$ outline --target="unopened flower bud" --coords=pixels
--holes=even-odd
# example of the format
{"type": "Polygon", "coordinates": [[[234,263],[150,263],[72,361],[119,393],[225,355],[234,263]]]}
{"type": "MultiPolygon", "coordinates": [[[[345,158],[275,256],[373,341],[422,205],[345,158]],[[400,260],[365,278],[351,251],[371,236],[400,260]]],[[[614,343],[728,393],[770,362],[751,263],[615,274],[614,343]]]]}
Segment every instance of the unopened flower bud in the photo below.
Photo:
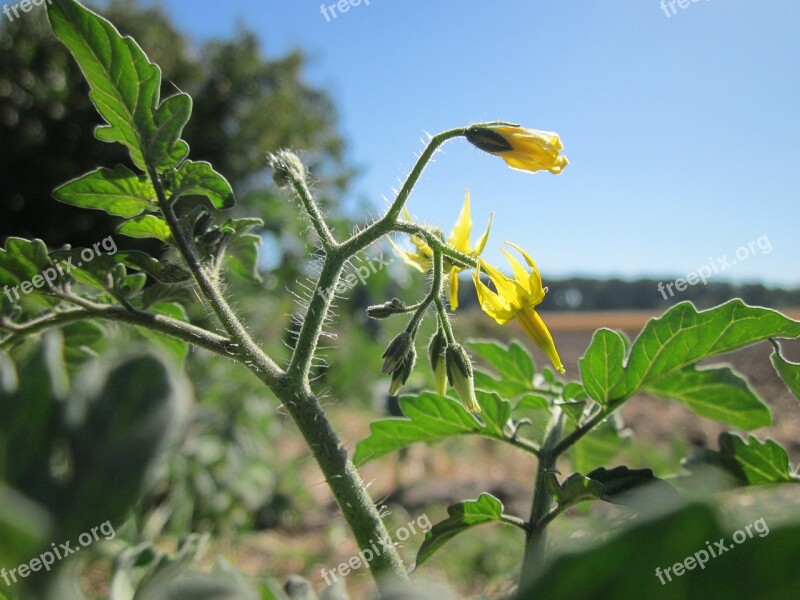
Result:
{"type": "Polygon", "coordinates": [[[432,338],[428,347],[428,354],[430,363],[434,374],[436,386],[436,390],[439,395],[445,395],[447,388],[446,359],[445,354],[448,344],[445,333],[440,327],[432,338]]]}
{"type": "Polygon", "coordinates": [[[417,355],[413,346],[412,345],[411,350],[393,372],[389,391],[390,395],[395,396],[401,387],[408,379],[416,363],[417,355]]]}
{"type": "Polygon", "coordinates": [[[407,307],[405,303],[397,298],[394,298],[390,301],[382,304],[370,306],[366,310],[368,316],[375,319],[384,319],[396,314],[407,312],[407,307]]]}
{"type": "Polygon", "coordinates": [[[403,331],[392,340],[382,356],[385,360],[382,369],[383,374],[394,373],[408,355],[415,352],[413,336],[407,331],[403,331]]]}
{"type": "Polygon", "coordinates": [[[305,181],[306,173],[305,167],[298,156],[289,150],[281,150],[273,154],[268,154],[267,159],[268,164],[273,170],[273,179],[279,187],[289,186],[296,182],[305,181]]]}
{"type": "Polygon", "coordinates": [[[447,377],[451,386],[455,389],[465,408],[472,413],[477,413],[481,412],[481,408],[477,401],[475,394],[473,371],[471,361],[463,347],[459,344],[450,344],[446,350],[446,361],[447,377]]]}

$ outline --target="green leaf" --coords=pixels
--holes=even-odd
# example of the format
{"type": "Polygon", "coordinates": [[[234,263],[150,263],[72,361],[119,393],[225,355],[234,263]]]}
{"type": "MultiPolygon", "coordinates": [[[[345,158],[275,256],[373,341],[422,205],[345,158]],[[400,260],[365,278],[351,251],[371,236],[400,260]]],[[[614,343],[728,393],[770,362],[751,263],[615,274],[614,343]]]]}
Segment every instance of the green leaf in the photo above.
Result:
{"type": "Polygon", "coordinates": [[[570,448],[568,454],[572,462],[573,471],[585,473],[599,466],[607,464],[616,457],[624,450],[631,445],[631,437],[628,432],[620,431],[619,422],[613,417],[602,422],[570,448]]]}
{"type": "Polygon", "coordinates": [[[22,564],[28,562],[44,548],[48,546],[48,540],[52,532],[52,520],[50,515],[42,506],[16,491],[0,480],[0,538],[3,542],[0,546],[0,564],[5,566],[22,564]]]}
{"type": "Polygon", "coordinates": [[[115,254],[115,259],[128,266],[141,271],[152,277],[157,281],[168,284],[180,283],[189,280],[192,274],[187,270],[173,263],[163,262],[157,260],[146,253],[139,251],[121,251],[115,254]]]}
{"type": "Polygon", "coordinates": [[[48,14],[55,34],[68,48],[78,63],[91,88],[90,97],[98,111],[108,124],[97,129],[95,137],[105,142],[117,142],[126,146],[134,163],[139,169],[146,171],[148,164],[157,165],[163,157],[148,155],[148,146],[157,132],[153,113],[158,103],[161,78],[160,69],[149,61],[143,51],[132,38],[122,36],[112,24],[72,0],[54,0],[48,6],[48,14]]]}
{"type": "Polygon", "coordinates": [[[786,558],[800,554],[800,525],[796,522],[779,526],[755,511],[737,521],[738,532],[723,529],[713,509],[701,504],[690,504],[646,520],[636,519],[620,533],[609,536],[605,529],[601,538],[583,544],[583,549],[553,556],[539,577],[532,581],[531,574],[523,573],[523,584],[512,600],[551,599],[574,599],[610,600],[633,599],[660,600],[686,599],[729,600],[742,598],[792,600],[800,587],[800,573],[786,558]],[[709,552],[717,549],[716,540],[722,541],[726,551],[719,554],[709,552]],[[672,566],[680,562],[689,568],[682,568],[679,576],[672,566]]]}
{"type": "Polygon", "coordinates": [[[145,215],[128,221],[124,223],[117,228],[118,232],[125,235],[136,238],[154,238],[166,243],[170,243],[172,239],[171,231],[167,223],[162,219],[153,215],[145,215]]]}
{"type": "Polygon", "coordinates": [[[230,252],[227,253],[227,263],[230,270],[240,276],[248,280],[260,283],[262,279],[259,269],[258,251],[262,241],[261,237],[253,234],[238,234],[230,244],[230,252]]]}
{"type": "Polygon", "coordinates": [[[448,519],[435,525],[428,531],[416,557],[416,567],[420,566],[445,544],[458,534],[477,525],[494,522],[503,522],[503,503],[489,493],[482,493],[477,500],[469,500],[448,506],[448,519]]]}
{"type": "Polygon", "coordinates": [[[231,186],[223,176],[215,171],[210,163],[202,162],[186,161],[173,173],[173,198],[193,195],[206,197],[217,209],[227,209],[233,207],[235,203],[233,192],[231,186]]]}
{"type": "Polygon", "coordinates": [[[510,415],[510,404],[495,394],[490,394],[478,391],[476,397],[483,410],[481,414],[482,422],[466,410],[460,402],[453,399],[426,392],[416,396],[407,396],[400,398],[401,409],[406,418],[393,418],[376,421],[370,425],[370,436],[358,443],[353,460],[359,466],[392,452],[418,442],[437,442],[449,436],[475,434],[504,439],[503,430],[510,415]]]}
{"type": "Polygon", "coordinates": [[[530,390],[535,374],[535,366],[531,355],[518,341],[514,340],[507,346],[492,340],[469,340],[468,345],[476,354],[487,362],[502,379],[521,384],[530,390]]]}
{"type": "Polygon", "coordinates": [[[663,506],[668,503],[679,503],[681,498],[673,486],[665,481],[656,477],[651,469],[631,469],[625,466],[619,466],[610,470],[602,467],[589,472],[586,477],[601,484],[603,488],[601,499],[608,502],[642,508],[651,508],[655,505],[663,506]]]}
{"type": "Polygon", "coordinates": [[[655,395],[680,401],[699,415],[745,430],[750,430],[771,425],[772,420],[770,410],[742,376],[730,368],[708,368],[699,370],[692,366],[674,372],[646,386],[644,390],[655,395]]]}
{"type": "Polygon", "coordinates": [[[601,329],[595,332],[590,345],[579,362],[580,370],[585,390],[591,398],[605,407],[611,399],[610,392],[624,375],[625,342],[621,335],[615,331],[608,329],[601,329]]]}
{"type": "Polygon", "coordinates": [[[734,457],[741,467],[749,484],[754,485],[794,481],[790,473],[789,458],[786,450],[773,440],[768,440],[762,443],[751,435],[747,443],[738,436],[727,434],[729,436],[734,457]]]}
{"type": "Polygon", "coordinates": [[[525,384],[504,379],[495,379],[477,367],[474,371],[474,384],[476,389],[488,392],[494,392],[505,398],[515,398],[523,394],[527,394],[536,391],[532,384],[525,384]]]}
{"type": "Polygon", "coordinates": [[[64,363],[62,336],[56,329],[45,333],[35,353],[18,366],[19,378],[16,386],[12,389],[0,388],[0,479],[26,494],[41,493],[46,486],[42,484],[42,477],[46,478],[50,471],[55,422],[58,410],[57,402],[65,400],[69,391],[69,381],[64,363]]]}
{"type": "Polygon", "coordinates": [[[156,210],[156,193],[147,176],[137,176],[125,166],[119,165],[112,170],[101,168],[68,182],[57,188],[53,193],[55,199],[63,203],[85,208],[102,210],[110,214],[128,218],[137,216],[146,211],[156,210]]]}
{"type": "Polygon", "coordinates": [[[610,397],[621,402],[637,390],[674,371],[682,369],[700,360],[733,351],[770,338],[800,338],[800,324],[773,310],[745,305],[740,299],[735,299],[717,307],[699,312],[690,302],[679,303],[662,316],[649,322],[633,344],[625,369],[625,375],[610,392],[610,397]]]}
{"type": "Polygon", "coordinates": [[[142,486],[149,470],[188,412],[189,392],[185,382],[166,361],[149,354],[130,356],[112,365],[91,365],[81,379],[81,386],[74,391],[70,408],[80,419],[73,425],[70,435],[74,477],[70,486],[71,492],[64,500],[63,514],[64,534],[67,538],[77,535],[98,522],[108,520],[115,524],[120,522],[141,496],[142,486]]]}
{"type": "MultiPolygon", "coordinates": [[[[41,240],[30,241],[21,238],[9,237],[6,242],[6,249],[0,248],[0,287],[4,286],[15,287],[25,282],[29,282],[47,268],[53,266],[48,254],[47,248],[41,240]]],[[[7,291],[1,295],[7,299],[7,291]]]]}
{"type": "Polygon", "coordinates": [[[800,399],[800,364],[790,362],[783,358],[776,345],[776,349],[772,354],[770,358],[773,365],[778,374],[799,401],[800,399]]]}
{"type": "Polygon", "coordinates": [[[64,357],[71,373],[90,359],[97,357],[105,339],[106,333],[100,325],[91,321],[79,321],[62,327],[62,333],[64,337],[64,357]]]}
{"type": "Polygon", "coordinates": [[[184,128],[188,122],[192,111],[192,100],[190,96],[184,93],[179,93],[168,98],[159,106],[154,116],[155,130],[149,142],[147,155],[158,161],[157,166],[159,171],[164,171],[176,167],[189,153],[189,145],[180,139],[184,128]]]}
{"type": "Polygon", "coordinates": [[[545,487],[548,493],[561,508],[568,508],[580,502],[596,500],[601,498],[603,493],[603,485],[600,483],[578,473],[573,473],[565,479],[563,484],[559,484],[555,472],[547,472],[544,477],[545,487]]]}

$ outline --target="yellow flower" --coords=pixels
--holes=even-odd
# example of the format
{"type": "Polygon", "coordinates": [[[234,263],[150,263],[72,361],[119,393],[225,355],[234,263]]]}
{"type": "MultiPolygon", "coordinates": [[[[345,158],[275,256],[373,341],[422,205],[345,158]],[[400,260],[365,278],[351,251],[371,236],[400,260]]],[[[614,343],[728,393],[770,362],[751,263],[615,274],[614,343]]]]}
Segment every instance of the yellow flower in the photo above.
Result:
{"type": "MultiPolygon", "coordinates": [[[[447,241],[447,245],[464,254],[477,258],[483,251],[488,240],[493,215],[490,215],[489,222],[486,230],[476,243],[473,250],[470,240],[472,225],[469,190],[465,196],[465,200],[460,213],[447,241]]],[[[420,236],[410,235],[411,240],[416,248],[416,252],[408,252],[401,249],[389,238],[390,243],[395,251],[406,264],[424,273],[431,269],[433,254],[431,249],[420,236]]],[[[447,257],[444,257],[444,273],[449,275],[450,285],[449,299],[451,310],[456,310],[458,306],[458,273],[463,269],[449,261],[447,257]]],[[[404,209],[404,216],[408,222],[412,220],[408,211],[404,209]]]]}
{"type": "Polygon", "coordinates": [[[564,149],[561,140],[557,133],[524,128],[518,126],[499,125],[495,126],[471,127],[465,136],[473,145],[482,150],[500,157],[512,168],[533,172],[547,170],[554,174],[559,174],[569,163],[568,159],[559,153],[564,149]]]}
{"type": "Polygon", "coordinates": [[[530,273],[510,254],[506,250],[502,250],[512,268],[514,279],[510,278],[484,261],[479,261],[479,268],[472,274],[479,302],[483,311],[495,320],[498,324],[503,325],[513,319],[517,319],[525,332],[538,347],[543,350],[558,371],[564,373],[564,368],[557,351],[552,337],[543,321],[534,308],[543,301],[546,291],[542,284],[540,273],[535,263],[527,253],[520,247],[507,242],[511,246],[520,252],[531,269],[530,273]],[[497,294],[480,281],[480,268],[485,269],[497,289],[497,294]]]}

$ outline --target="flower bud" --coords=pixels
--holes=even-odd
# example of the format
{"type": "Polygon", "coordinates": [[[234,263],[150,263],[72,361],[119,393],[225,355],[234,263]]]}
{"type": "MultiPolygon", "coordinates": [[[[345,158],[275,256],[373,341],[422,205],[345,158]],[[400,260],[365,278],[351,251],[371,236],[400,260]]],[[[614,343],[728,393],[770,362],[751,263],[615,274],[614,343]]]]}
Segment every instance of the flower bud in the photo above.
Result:
{"type": "Polygon", "coordinates": [[[273,154],[268,154],[267,159],[268,164],[273,170],[273,179],[279,187],[291,186],[295,182],[305,181],[306,174],[306,170],[299,157],[289,150],[281,150],[273,154]]]}
{"type": "Polygon", "coordinates": [[[428,347],[428,354],[430,363],[434,374],[436,386],[436,390],[439,395],[445,395],[447,388],[447,381],[445,352],[448,344],[445,333],[440,327],[432,338],[428,347]]]}
{"type": "Polygon", "coordinates": [[[463,347],[459,344],[453,344],[448,346],[445,352],[447,376],[450,384],[456,391],[463,404],[468,411],[472,413],[477,413],[481,412],[481,408],[477,401],[475,394],[473,372],[472,365],[469,357],[463,347]]]}
{"type": "Polygon", "coordinates": [[[408,355],[415,352],[413,338],[408,331],[403,331],[392,340],[382,356],[385,360],[382,369],[383,374],[394,373],[397,369],[405,360],[408,355]]]}
{"type": "Polygon", "coordinates": [[[366,310],[368,316],[375,319],[384,319],[396,314],[407,312],[407,307],[405,303],[397,298],[394,298],[390,301],[382,304],[370,306],[366,310]]]}
{"type": "Polygon", "coordinates": [[[416,351],[412,345],[411,350],[393,372],[389,391],[390,395],[395,396],[401,387],[408,379],[415,365],[417,357],[416,351]]]}

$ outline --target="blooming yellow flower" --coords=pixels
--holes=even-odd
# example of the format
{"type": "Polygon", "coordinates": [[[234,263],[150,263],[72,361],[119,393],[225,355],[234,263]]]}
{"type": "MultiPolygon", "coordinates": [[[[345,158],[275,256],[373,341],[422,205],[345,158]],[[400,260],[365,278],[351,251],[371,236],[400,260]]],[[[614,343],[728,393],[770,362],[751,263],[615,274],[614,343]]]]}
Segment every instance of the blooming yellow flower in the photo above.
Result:
{"type": "MultiPolygon", "coordinates": [[[[486,230],[476,243],[473,250],[470,240],[472,227],[470,195],[467,190],[461,211],[447,241],[447,245],[464,254],[476,258],[483,252],[489,236],[493,215],[490,215],[489,222],[486,230]]],[[[410,239],[416,248],[417,252],[408,252],[400,248],[389,238],[390,243],[396,252],[406,264],[424,273],[431,269],[432,265],[433,252],[423,239],[413,234],[410,239]]],[[[451,310],[456,310],[458,306],[458,273],[463,269],[444,258],[444,273],[449,275],[450,285],[449,299],[451,310]]],[[[407,220],[412,221],[408,211],[404,209],[404,215],[407,220]]]]}
{"type": "Polygon", "coordinates": [[[503,325],[516,318],[525,332],[538,347],[543,350],[558,371],[564,374],[565,370],[557,351],[552,337],[545,324],[534,308],[543,301],[546,291],[542,284],[540,273],[535,263],[527,253],[520,247],[507,242],[511,246],[520,252],[531,270],[530,274],[507,250],[502,250],[512,268],[514,279],[510,278],[484,261],[479,261],[479,267],[472,275],[480,305],[483,311],[495,320],[498,324],[503,325]],[[497,289],[497,294],[480,281],[480,269],[485,269],[497,289]]]}
{"type": "Polygon", "coordinates": [[[484,151],[500,157],[512,168],[533,172],[547,170],[554,174],[559,174],[569,163],[568,159],[559,153],[564,149],[560,137],[556,133],[507,125],[473,127],[468,130],[466,137],[472,144],[484,151]]]}

